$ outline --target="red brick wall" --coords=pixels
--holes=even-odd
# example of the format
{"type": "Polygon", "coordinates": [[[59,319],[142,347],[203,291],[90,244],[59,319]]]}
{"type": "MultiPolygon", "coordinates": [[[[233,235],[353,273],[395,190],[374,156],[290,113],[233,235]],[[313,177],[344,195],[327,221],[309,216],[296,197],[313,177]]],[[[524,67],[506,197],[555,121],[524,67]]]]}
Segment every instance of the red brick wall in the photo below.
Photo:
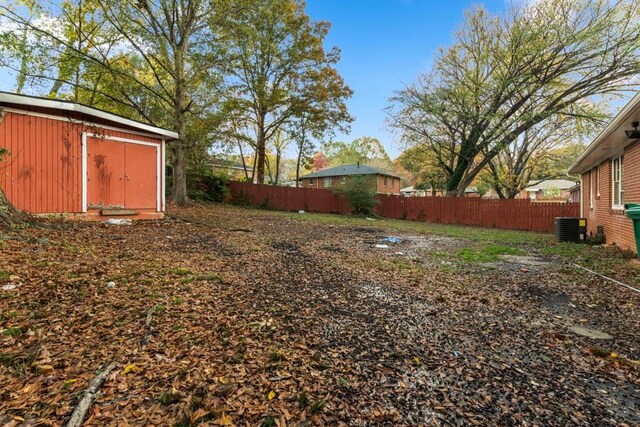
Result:
{"type": "MultiPolygon", "coordinates": [[[[627,218],[623,210],[612,209],[612,163],[610,159],[600,164],[600,197],[597,196],[597,173],[595,169],[582,175],[582,189],[583,214],[588,220],[588,232],[595,235],[598,224],[603,226],[607,244],[615,244],[624,249],[636,250],[635,240],[632,221],[627,218]],[[590,207],[590,173],[594,173],[594,189],[593,208],[590,207]]],[[[640,203],[640,140],[625,149],[624,154],[623,181],[624,203],[640,203]]]]}
{"type": "Polygon", "coordinates": [[[384,181],[385,177],[378,174],[377,179],[377,192],[384,194],[400,194],[400,179],[397,178],[387,177],[387,186],[384,185],[384,181]]]}

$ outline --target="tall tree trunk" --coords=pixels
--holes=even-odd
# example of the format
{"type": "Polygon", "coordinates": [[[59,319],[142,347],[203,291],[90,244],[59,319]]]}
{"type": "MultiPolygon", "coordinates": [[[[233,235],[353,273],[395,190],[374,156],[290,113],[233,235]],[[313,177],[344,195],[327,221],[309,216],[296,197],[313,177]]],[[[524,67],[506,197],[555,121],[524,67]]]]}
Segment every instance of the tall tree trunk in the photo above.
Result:
{"type": "Polygon", "coordinates": [[[184,205],[188,203],[186,171],[186,154],[183,140],[177,140],[172,145],[173,158],[172,173],[172,189],[171,198],[173,202],[179,205],[184,205]]]}
{"type": "Polygon", "coordinates": [[[275,184],[277,185],[279,182],[280,168],[281,156],[282,154],[279,150],[276,154],[275,176],[275,184]]]}
{"type": "Polygon", "coordinates": [[[298,152],[296,164],[296,187],[299,187],[300,170],[301,164],[301,160],[305,142],[306,142],[305,133],[305,121],[304,116],[301,123],[301,132],[300,138],[301,136],[300,142],[298,145],[298,152]]]}
{"type": "Polygon", "coordinates": [[[274,182],[272,171],[268,157],[265,156],[265,162],[268,174],[269,174],[270,182],[270,184],[273,184],[274,182]]]}
{"type": "Polygon", "coordinates": [[[302,153],[302,149],[300,149],[298,153],[296,165],[296,187],[299,187],[300,173],[301,159],[302,153]]]}
{"type": "Polygon", "coordinates": [[[187,190],[186,163],[186,154],[187,149],[185,116],[187,109],[187,104],[185,88],[184,67],[184,57],[182,52],[183,46],[175,46],[175,77],[176,83],[175,94],[174,111],[175,129],[178,134],[179,139],[172,144],[174,157],[173,162],[173,175],[171,199],[175,203],[179,205],[186,205],[189,201],[187,190]]]}
{"type": "Polygon", "coordinates": [[[263,114],[260,114],[258,120],[258,130],[256,150],[257,152],[257,184],[264,184],[265,167],[266,149],[266,133],[264,128],[265,122],[265,118],[263,114]]]}
{"type": "Polygon", "coordinates": [[[247,181],[249,180],[247,167],[243,152],[242,148],[242,144],[239,140],[238,143],[238,144],[241,157],[245,178],[247,181]]]}
{"type": "Polygon", "coordinates": [[[257,148],[254,152],[253,162],[252,171],[252,176],[251,181],[252,183],[256,183],[256,179],[255,181],[256,175],[257,156],[258,155],[257,150],[257,148]]]}

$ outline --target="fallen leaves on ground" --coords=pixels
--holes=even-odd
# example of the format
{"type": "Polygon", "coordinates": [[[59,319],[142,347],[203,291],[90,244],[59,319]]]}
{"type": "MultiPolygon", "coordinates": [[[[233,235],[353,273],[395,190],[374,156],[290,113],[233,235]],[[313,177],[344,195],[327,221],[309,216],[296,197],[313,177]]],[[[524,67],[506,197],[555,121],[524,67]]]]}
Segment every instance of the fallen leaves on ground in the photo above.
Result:
{"type": "Polygon", "coordinates": [[[486,268],[479,264],[460,265],[456,270],[441,259],[465,243],[458,240],[426,236],[410,236],[370,225],[354,227],[299,221],[273,213],[214,205],[175,209],[176,216],[192,218],[194,223],[171,219],[120,226],[87,223],[25,229],[20,238],[0,240],[0,285],[19,282],[21,286],[0,292],[0,423],[59,425],[65,423],[91,379],[114,359],[120,365],[106,380],[85,425],[532,425],[640,425],[640,335],[639,296],[611,284],[567,269],[560,262],[524,273],[518,268],[486,268]],[[585,324],[608,331],[615,339],[601,343],[567,332],[570,324],[585,324]],[[376,242],[390,234],[404,238],[397,251],[374,249],[376,242]],[[602,357],[593,355],[593,347],[602,347],[602,357]]]}

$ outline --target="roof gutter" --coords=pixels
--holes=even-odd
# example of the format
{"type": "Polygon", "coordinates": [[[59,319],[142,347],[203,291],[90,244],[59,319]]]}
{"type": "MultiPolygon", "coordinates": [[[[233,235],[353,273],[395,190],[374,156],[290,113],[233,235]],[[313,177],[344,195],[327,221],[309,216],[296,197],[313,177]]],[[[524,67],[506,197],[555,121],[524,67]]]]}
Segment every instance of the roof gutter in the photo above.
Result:
{"type": "Polygon", "coordinates": [[[581,174],[588,170],[592,166],[583,168],[579,168],[580,164],[597,148],[600,143],[604,140],[616,129],[624,123],[628,115],[634,110],[640,106],[640,92],[638,92],[620,111],[612,120],[596,137],[581,156],[569,167],[568,174],[581,174]]]}

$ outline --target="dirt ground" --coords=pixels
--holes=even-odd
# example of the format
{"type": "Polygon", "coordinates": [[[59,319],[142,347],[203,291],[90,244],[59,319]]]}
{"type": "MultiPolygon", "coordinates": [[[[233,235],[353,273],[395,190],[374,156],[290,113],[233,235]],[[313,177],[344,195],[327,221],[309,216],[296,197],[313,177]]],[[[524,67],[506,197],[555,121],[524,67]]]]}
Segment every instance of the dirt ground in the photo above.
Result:
{"type": "MultiPolygon", "coordinates": [[[[315,220],[311,214],[295,215],[216,205],[172,210],[173,219],[124,225],[53,223],[0,236],[0,425],[62,425],[67,421],[88,383],[99,370],[114,360],[119,365],[104,384],[85,425],[247,425],[251,426],[320,425],[551,425],[640,425],[640,294],[574,268],[567,257],[543,250],[553,242],[549,236],[533,236],[535,245],[515,237],[510,244],[467,239],[465,229],[444,235],[418,228],[395,229],[364,219],[347,223],[315,220]]],[[[619,275],[631,281],[638,270],[633,265],[619,275]]]]}

